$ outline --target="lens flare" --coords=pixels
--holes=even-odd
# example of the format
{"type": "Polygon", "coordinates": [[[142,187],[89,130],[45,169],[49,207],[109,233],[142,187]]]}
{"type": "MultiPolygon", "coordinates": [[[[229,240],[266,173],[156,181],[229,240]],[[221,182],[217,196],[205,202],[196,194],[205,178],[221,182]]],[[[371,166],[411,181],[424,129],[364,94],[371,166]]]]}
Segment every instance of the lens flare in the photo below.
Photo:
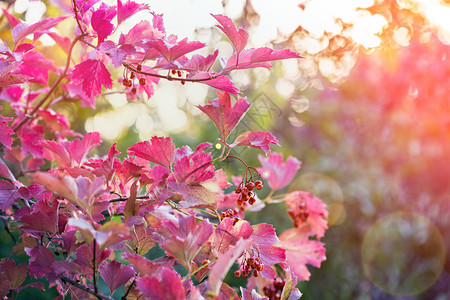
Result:
{"type": "Polygon", "coordinates": [[[398,296],[410,296],[418,294],[428,289],[439,277],[443,269],[446,253],[444,241],[441,234],[434,224],[427,218],[418,214],[407,212],[398,212],[386,216],[378,220],[369,230],[364,239],[362,247],[362,259],[365,276],[369,279],[380,289],[390,294],[398,296]]]}

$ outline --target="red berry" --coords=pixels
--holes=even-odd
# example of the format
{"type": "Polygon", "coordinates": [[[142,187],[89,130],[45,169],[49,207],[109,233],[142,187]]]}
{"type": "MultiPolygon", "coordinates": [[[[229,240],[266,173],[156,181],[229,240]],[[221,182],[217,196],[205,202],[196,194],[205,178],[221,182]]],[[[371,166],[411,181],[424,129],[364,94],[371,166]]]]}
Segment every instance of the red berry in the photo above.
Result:
{"type": "Polygon", "coordinates": [[[206,264],[210,263],[210,260],[208,259],[206,259],[202,261],[202,265],[206,265],[206,264]]]}
{"type": "Polygon", "coordinates": [[[139,84],[141,85],[145,85],[146,83],[146,78],[143,77],[139,79],[139,84]]]}
{"type": "Polygon", "coordinates": [[[139,72],[140,71],[142,70],[142,65],[140,64],[138,64],[136,68],[139,72]]]}
{"type": "Polygon", "coordinates": [[[246,188],[250,191],[252,191],[254,189],[255,185],[254,183],[250,181],[250,183],[249,181],[246,185],[246,188]]]}
{"type": "Polygon", "coordinates": [[[234,272],[235,277],[240,277],[241,276],[241,272],[242,271],[238,270],[234,272]]]}
{"type": "Polygon", "coordinates": [[[256,199],[254,197],[250,197],[248,201],[249,204],[252,205],[256,202],[256,199]]]}
{"type": "Polygon", "coordinates": [[[137,92],[137,88],[135,87],[134,87],[131,89],[131,93],[134,94],[138,93],[137,92]]]}
{"type": "Polygon", "coordinates": [[[258,275],[259,275],[257,270],[253,270],[253,275],[254,277],[258,277],[258,275]]]}
{"type": "Polygon", "coordinates": [[[220,215],[221,219],[223,219],[227,217],[227,214],[225,212],[221,212],[220,215]]]}
{"type": "Polygon", "coordinates": [[[185,81],[183,79],[181,82],[182,85],[185,85],[185,81]]]}
{"type": "Polygon", "coordinates": [[[241,187],[237,187],[235,191],[236,194],[240,194],[242,191],[241,187]]]}
{"type": "Polygon", "coordinates": [[[132,79],[136,78],[135,77],[135,73],[133,72],[131,72],[130,77],[132,79]]]}
{"type": "Polygon", "coordinates": [[[178,77],[181,77],[182,75],[182,74],[180,70],[178,70],[177,73],[178,77]]]}
{"type": "Polygon", "coordinates": [[[176,74],[176,70],[174,69],[172,69],[171,72],[174,76],[176,74]]]}

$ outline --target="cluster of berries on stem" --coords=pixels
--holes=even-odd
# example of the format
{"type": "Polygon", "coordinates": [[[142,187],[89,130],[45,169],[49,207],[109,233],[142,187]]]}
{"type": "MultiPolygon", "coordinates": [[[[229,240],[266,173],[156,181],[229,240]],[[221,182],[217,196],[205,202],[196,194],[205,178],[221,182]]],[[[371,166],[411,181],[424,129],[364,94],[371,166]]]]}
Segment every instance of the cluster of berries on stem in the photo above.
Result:
{"type": "MultiPolygon", "coordinates": [[[[137,88],[135,87],[134,80],[136,77],[135,73],[132,71],[131,71],[128,79],[128,73],[125,75],[123,80],[122,83],[125,87],[129,87],[131,88],[131,92],[132,94],[136,94],[137,92],[137,88]]],[[[144,77],[142,77],[138,79],[139,85],[146,85],[146,78],[144,77]]],[[[136,70],[141,71],[142,69],[142,67],[139,63],[136,68],[136,70]]]]}
{"type": "Polygon", "coordinates": [[[267,284],[269,285],[264,286],[263,291],[265,295],[270,299],[268,300],[277,300],[281,299],[281,295],[286,282],[285,280],[275,280],[271,282],[273,283],[267,284]]]}
{"type": "Polygon", "coordinates": [[[291,209],[288,210],[288,212],[289,216],[293,219],[295,226],[298,227],[298,226],[306,221],[309,215],[309,210],[308,210],[305,202],[303,201],[301,202],[300,202],[297,210],[291,209]]]}
{"type": "MultiPolygon", "coordinates": [[[[172,75],[176,75],[177,77],[182,78],[183,76],[182,72],[180,71],[182,70],[178,70],[172,69],[171,72],[172,75]]],[[[185,85],[185,81],[183,80],[180,81],[182,85],[185,85]]]]}
{"type": "Polygon", "coordinates": [[[236,188],[235,193],[240,194],[240,196],[237,201],[238,206],[242,206],[245,202],[247,202],[251,205],[252,205],[256,202],[254,189],[255,189],[259,190],[263,188],[262,180],[258,180],[254,182],[250,181],[246,183],[247,184],[242,183],[236,188]]]}
{"type": "Polygon", "coordinates": [[[233,227],[240,219],[236,217],[238,213],[238,210],[236,209],[228,209],[221,212],[220,215],[221,220],[222,220],[228,217],[229,218],[230,218],[234,217],[233,222],[233,227]]]}
{"type": "Polygon", "coordinates": [[[260,259],[258,257],[254,258],[252,257],[248,257],[250,258],[244,259],[242,267],[243,271],[239,270],[235,271],[234,275],[237,277],[243,276],[244,278],[250,275],[251,274],[255,277],[259,277],[259,272],[263,271],[264,267],[264,264],[260,263],[260,259]]]}

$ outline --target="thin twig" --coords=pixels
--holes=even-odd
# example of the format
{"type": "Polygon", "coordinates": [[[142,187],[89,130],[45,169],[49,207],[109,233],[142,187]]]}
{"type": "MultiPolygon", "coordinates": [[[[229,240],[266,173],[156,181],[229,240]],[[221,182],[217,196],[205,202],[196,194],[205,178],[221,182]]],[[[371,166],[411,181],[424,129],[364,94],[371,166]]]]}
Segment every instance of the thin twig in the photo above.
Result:
{"type": "Polygon", "coordinates": [[[131,289],[135,283],[135,278],[133,281],[127,289],[124,295],[125,296],[122,296],[121,300],[125,300],[128,298],[126,298],[129,293],[130,293],[131,289]]]}
{"type": "Polygon", "coordinates": [[[96,294],[98,291],[96,276],[96,252],[97,244],[94,238],[93,243],[93,257],[92,261],[93,265],[93,280],[94,290],[96,294]]]}
{"type": "Polygon", "coordinates": [[[211,80],[225,74],[220,74],[212,75],[208,78],[195,79],[183,78],[173,77],[169,75],[163,75],[151,73],[146,72],[141,70],[142,71],[137,70],[136,68],[129,64],[125,62],[122,62],[123,66],[132,71],[136,73],[137,73],[149,76],[156,77],[164,79],[171,81],[175,81],[194,82],[201,82],[211,80]]]}
{"type": "Polygon", "coordinates": [[[69,283],[77,288],[82,290],[95,296],[99,299],[106,300],[110,300],[113,298],[105,296],[73,280],[65,276],[61,276],[60,278],[62,281],[62,282],[66,284],[69,283]]]}

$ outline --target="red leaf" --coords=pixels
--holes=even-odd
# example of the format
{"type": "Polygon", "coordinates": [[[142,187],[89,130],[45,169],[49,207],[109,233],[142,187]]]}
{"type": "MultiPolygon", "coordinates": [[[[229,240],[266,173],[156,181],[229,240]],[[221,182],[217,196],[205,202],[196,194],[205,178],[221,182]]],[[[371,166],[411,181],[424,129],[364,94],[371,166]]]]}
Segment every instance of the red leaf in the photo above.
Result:
{"type": "Polygon", "coordinates": [[[203,84],[206,84],[217,89],[236,95],[240,93],[239,89],[235,87],[233,83],[229,77],[224,75],[219,75],[215,73],[205,72],[197,72],[199,73],[190,74],[187,78],[200,81],[197,81],[203,84]],[[210,78],[212,79],[207,79],[210,78]]]}
{"type": "Polygon", "coordinates": [[[174,167],[174,171],[173,175],[177,182],[182,183],[197,183],[199,184],[213,177],[215,173],[214,172],[214,166],[212,162],[212,157],[210,153],[205,153],[204,149],[212,147],[210,143],[201,143],[196,149],[193,153],[184,156],[178,159],[174,167]]]}
{"type": "Polygon", "coordinates": [[[174,262],[174,259],[160,262],[152,261],[151,261],[140,255],[133,253],[123,253],[122,258],[128,261],[135,266],[136,270],[138,271],[140,276],[151,275],[157,273],[160,268],[165,267],[169,268],[173,266],[174,262]]]}
{"type": "Polygon", "coordinates": [[[18,19],[10,14],[6,9],[2,8],[2,10],[8,21],[11,27],[12,28],[13,28],[17,25],[21,23],[18,19]]]}
{"type": "Polygon", "coordinates": [[[118,25],[119,25],[128,18],[130,17],[136,13],[143,10],[149,9],[148,5],[146,4],[139,4],[133,1],[128,0],[127,2],[123,4],[120,0],[117,0],[117,19],[118,25]]]}
{"type": "Polygon", "coordinates": [[[27,276],[27,265],[23,263],[18,265],[12,260],[5,258],[4,257],[1,261],[0,266],[0,273],[2,273],[6,275],[6,280],[10,281],[11,283],[11,288],[17,288],[22,285],[22,284],[25,280],[27,276]]]}
{"type": "Polygon", "coordinates": [[[115,290],[121,286],[126,284],[130,278],[132,278],[134,274],[134,270],[131,267],[123,265],[123,264],[117,261],[109,261],[111,262],[106,262],[102,264],[99,268],[100,275],[110,289],[111,295],[113,294],[115,290]]]}
{"type": "Polygon", "coordinates": [[[154,276],[150,276],[140,277],[136,279],[136,285],[139,290],[146,296],[150,299],[155,300],[181,300],[185,299],[185,293],[181,276],[172,269],[170,268],[163,268],[154,276]]]}
{"type": "Polygon", "coordinates": [[[23,224],[20,228],[26,232],[46,232],[54,234],[58,232],[58,213],[59,203],[55,200],[51,205],[46,199],[41,199],[35,203],[32,207],[31,213],[21,216],[20,220],[23,224]]]}
{"type": "Polygon", "coordinates": [[[174,191],[180,193],[184,199],[180,203],[181,206],[185,208],[204,207],[210,207],[214,208],[215,198],[215,192],[209,190],[203,186],[199,184],[191,185],[181,183],[169,182],[168,187],[174,191]]]}
{"type": "Polygon", "coordinates": [[[248,221],[239,221],[233,226],[234,220],[230,218],[225,218],[217,227],[214,234],[214,244],[218,252],[223,253],[228,250],[231,246],[235,245],[239,239],[248,239],[252,234],[253,230],[248,221]]]}
{"type": "Polygon", "coordinates": [[[243,251],[251,244],[251,240],[239,239],[235,246],[229,250],[224,254],[220,255],[214,265],[209,275],[209,283],[212,291],[214,295],[218,295],[220,289],[223,281],[228,271],[235,262],[238,257],[242,255],[243,251]]]}
{"type": "Polygon", "coordinates": [[[91,19],[91,25],[93,29],[97,32],[98,40],[98,45],[100,45],[104,40],[107,37],[112,33],[114,29],[114,25],[110,22],[115,16],[117,11],[115,6],[109,6],[102,2],[99,8],[93,12],[91,19]]]}
{"type": "Polygon", "coordinates": [[[232,148],[238,146],[249,146],[254,148],[258,148],[262,150],[267,154],[270,150],[270,144],[274,144],[279,146],[278,140],[269,132],[257,131],[249,131],[242,134],[236,138],[234,142],[229,146],[232,148]]]}
{"type": "Polygon", "coordinates": [[[17,190],[13,184],[6,180],[0,179],[0,209],[4,211],[5,210],[13,205],[20,196],[19,192],[17,190]]]}
{"type": "Polygon", "coordinates": [[[235,69],[243,69],[261,67],[270,68],[271,66],[270,61],[293,58],[302,58],[299,54],[288,49],[280,50],[275,50],[265,47],[260,48],[253,48],[242,51],[242,53],[233,55],[229,58],[225,67],[221,72],[228,72],[235,69]]]}
{"type": "Polygon", "coordinates": [[[67,17],[58,17],[56,18],[47,18],[36,23],[30,25],[23,23],[17,24],[12,30],[12,34],[14,41],[16,45],[21,41],[28,35],[33,34],[41,34],[47,32],[51,28],[55,26],[61,21],[67,17]]]}
{"type": "Polygon", "coordinates": [[[223,93],[217,92],[218,98],[211,100],[210,99],[208,104],[203,106],[196,106],[201,110],[212,120],[216,127],[219,133],[223,140],[225,140],[234,128],[240,121],[248,110],[250,105],[245,98],[239,98],[236,103],[232,107],[229,93],[225,92],[223,93]]]}
{"type": "Polygon", "coordinates": [[[217,50],[212,54],[208,55],[207,57],[203,57],[202,55],[197,54],[192,57],[186,64],[184,64],[182,69],[184,70],[209,72],[215,61],[218,55],[219,51],[217,50]]]}
{"type": "Polygon", "coordinates": [[[78,139],[78,138],[71,141],[68,147],[69,154],[70,154],[72,159],[80,165],[84,162],[87,155],[90,151],[101,143],[100,134],[97,132],[90,132],[85,134],[82,140],[78,139]]]}
{"type": "Polygon", "coordinates": [[[283,160],[283,155],[280,153],[272,153],[265,157],[259,154],[258,157],[261,163],[262,167],[258,169],[263,178],[267,180],[270,187],[274,190],[278,190],[283,188],[291,182],[301,165],[301,162],[294,157],[290,156],[288,158],[284,163],[283,160]]]}
{"type": "Polygon", "coordinates": [[[98,50],[108,55],[111,60],[116,68],[120,67],[127,56],[127,55],[131,54],[135,52],[135,48],[133,46],[126,44],[119,47],[117,47],[113,41],[109,40],[108,40],[104,42],[99,46],[98,50]]]}
{"type": "Polygon", "coordinates": [[[144,159],[166,167],[167,168],[171,168],[174,158],[175,145],[170,137],[157,137],[155,136],[151,138],[151,145],[149,141],[137,143],[128,149],[128,153],[144,159]]]}
{"type": "Polygon", "coordinates": [[[282,248],[273,245],[279,241],[272,225],[267,224],[263,223],[264,224],[253,225],[253,232],[251,238],[254,242],[250,248],[252,248],[259,253],[260,257],[260,261],[266,266],[261,273],[264,278],[271,279],[275,277],[276,273],[270,267],[281,262],[285,262],[286,258],[286,251],[282,248]]]}
{"type": "MultiPolygon", "coordinates": [[[[7,124],[7,122],[11,121],[12,119],[13,118],[5,117],[2,115],[0,115],[0,143],[7,147],[9,149],[11,149],[12,142],[11,137],[14,133],[14,132],[7,124]]],[[[2,109],[1,105],[0,107],[0,111],[2,109]]]]}
{"type": "Polygon", "coordinates": [[[53,269],[52,265],[55,260],[53,253],[47,248],[42,246],[37,246],[32,249],[26,247],[25,250],[30,257],[29,262],[29,270],[30,276],[34,276],[36,278],[40,278],[47,275],[47,280],[51,281],[51,278],[48,277],[53,273],[53,269]]]}
{"type": "Polygon", "coordinates": [[[209,238],[213,231],[213,225],[208,220],[204,220],[201,222],[197,222],[193,216],[189,216],[179,215],[177,221],[164,221],[163,224],[164,228],[170,232],[170,235],[165,237],[164,242],[160,244],[160,247],[168,251],[173,256],[179,259],[189,265],[192,261],[198,252],[198,251],[209,238]]]}
{"type": "Polygon", "coordinates": [[[132,28],[130,30],[126,35],[121,35],[119,40],[119,44],[128,44],[132,45],[137,44],[141,44],[144,39],[152,39],[161,38],[164,36],[163,33],[147,21],[141,21],[132,28]]]}
{"type": "Polygon", "coordinates": [[[72,77],[73,82],[77,84],[81,84],[82,90],[88,97],[92,99],[101,93],[101,85],[108,89],[112,88],[112,82],[110,74],[101,60],[88,59],[75,66],[73,70],[72,77]]]}
{"type": "Polygon", "coordinates": [[[286,249],[287,264],[290,266],[292,271],[297,275],[299,280],[309,280],[311,273],[307,270],[306,264],[310,264],[316,267],[320,267],[322,261],[326,260],[325,253],[325,249],[322,242],[308,239],[308,230],[305,230],[297,228],[291,228],[281,234],[280,237],[281,242],[276,245],[285,249],[286,249]]]}
{"type": "Polygon", "coordinates": [[[182,56],[190,52],[203,48],[206,44],[196,41],[192,42],[188,42],[187,38],[184,39],[178,42],[177,43],[174,37],[172,42],[169,36],[169,42],[162,39],[150,40],[147,44],[155,49],[169,62],[173,61],[182,56]]]}
{"type": "Polygon", "coordinates": [[[298,227],[302,227],[305,222],[311,229],[314,234],[316,234],[319,239],[323,237],[327,228],[328,228],[327,223],[328,216],[327,205],[318,198],[314,196],[309,193],[302,191],[296,191],[289,194],[284,200],[288,207],[295,215],[300,216],[303,211],[308,210],[308,214],[305,220],[294,220],[295,226],[298,227]],[[299,205],[302,204],[302,207],[299,205]]]}
{"type": "Polygon", "coordinates": [[[248,38],[248,34],[245,30],[241,28],[238,31],[235,25],[230,18],[222,15],[211,15],[223,26],[215,25],[225,33],[230,40],[233,46],[237,53],[240,53],[245,47],[247,43],[248,38]]]}

